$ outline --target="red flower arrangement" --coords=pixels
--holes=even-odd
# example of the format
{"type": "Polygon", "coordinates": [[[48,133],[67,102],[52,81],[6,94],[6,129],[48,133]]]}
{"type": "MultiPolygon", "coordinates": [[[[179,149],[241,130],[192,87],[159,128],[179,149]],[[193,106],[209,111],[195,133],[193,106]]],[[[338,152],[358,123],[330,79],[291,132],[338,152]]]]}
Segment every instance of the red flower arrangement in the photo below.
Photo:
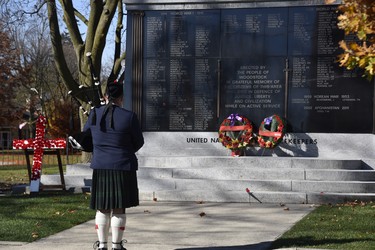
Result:
{"type": "Polygon", "coordinates": [[[282,140],[285,134],[286,128],[286,127],[282,118],[281,118],[277,115],[272,115],[272,116],[265,118],[262,122],[259,128],[258,142],[260,146],[260,147],[267,148],[273,148],[277,146],[282,140]]]}
{"type": "Polygon", "coordinates": [[[43,152],[43,142],[45,131],[46,118],[44,116],[40,115],[37,119],[36,128],[36,133],[34,145],[34,151],[33,164],[32,169],[31,180],[36,180],[40,179],[42,162],[43,152]]]}
{"type": "Polygon", "coordinates": [[[231,150],[232,152],[232,156],[240,155],[242,150],[246,148],[250,143],[253,138],[253,127],[251,123],[247,118],[237,114],[232,114],[225,119],[221,124],[219,131],[219,140],[223,146],[231,150]]]}
{"type": "Polygon", "coordinates": [[[44,139],[46,120],[45,116],[40,115],[37,119],[36,124],[36,134],[35,139],[19,140],[13,140],[13,149],[34,149],[33,163],[31,176],[31,180],[34,181],[39,180],[41,176],[41,172],[43,153],[44,148],[57,148],[61,149],[66,148],[66,140],[64,139],[48,140],[44,139]]]}
{"type": "MultiPolygon", "coordinates": [[[[50,149],[62,149],[66,148],[66,139],[59,138],[61,139],[44,139],[43,142],[43,148],[50,149]]],[[[22,150],[29,149],[34,149],[35,147],[35,139],[23,139],[25,140],[18,139],[14,139],[13,142],[13,149],[24,149],[22,150]]]]}

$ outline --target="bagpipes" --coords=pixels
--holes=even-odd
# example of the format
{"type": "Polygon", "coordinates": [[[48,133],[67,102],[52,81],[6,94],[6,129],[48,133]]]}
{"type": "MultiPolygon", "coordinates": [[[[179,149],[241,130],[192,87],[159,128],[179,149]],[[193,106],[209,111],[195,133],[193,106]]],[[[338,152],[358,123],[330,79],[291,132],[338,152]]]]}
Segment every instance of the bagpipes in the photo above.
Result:
{"type": "MultiPolygon", "coordinates": [[[[68,137],[70,143],[73,148],[87,152],[93,152],[93,144],[92,139],[91,130],[86,130],[88,131],[83,131],[76,134],[68,137]]],[[[91,52],[85,53],[89,63],[90,72],[92,80],[92,85],[93,93],[97,92],[98,98],[99,96],[100,105],[105,105],[106,103],[102,90],[100,80],[95,70],[91,55],[91,52]]],[[[68,93],[79,106],[79,109],[88,117],[90,112],[85,109],[82,104],[80,100],[74,95],[72,90],[69,90],[68,93]]],[[[124,59],[121,63],[121,70],[118,78],[114,81],[118,82],[122,82],[124,80],[125,70],[125,63],[124,59]]],[[[94,109],[95,107],[92,101],[84,90],[83,91],[84,97],[87,101],[90,107],[90,111],[94,109]]],[[[80,84],[79,89],[83,89],[84,85],[80,84]]],[[[111,81],[110,77],[107,82],[111,81]]]]}

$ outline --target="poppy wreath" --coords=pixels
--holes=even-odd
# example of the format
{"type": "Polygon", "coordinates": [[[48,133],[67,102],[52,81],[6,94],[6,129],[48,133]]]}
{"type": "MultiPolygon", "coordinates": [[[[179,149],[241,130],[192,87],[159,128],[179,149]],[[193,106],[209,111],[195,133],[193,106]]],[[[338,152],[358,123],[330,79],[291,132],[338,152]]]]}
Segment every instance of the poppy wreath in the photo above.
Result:
{"type": "Polygon", "coordinates": [[[223,121],[220,126],[219,132],[219,140],[223,146],[229,149],[233,152],[246,148],[247,146],[253,138],[253,127],[251,123],[247,118],[237,114],[232,114],[223,121]]]}
{"type": "Polygon", "coordinates": [[[267,148],[273,148],[277,146],[282,140],[285,134],[286,128],[285,123],[284,125],[284,120],[277,115],[272,115],[272,116],[265,118],[262,122],[259,128],[258,141],[260,147],[267,148]]]}

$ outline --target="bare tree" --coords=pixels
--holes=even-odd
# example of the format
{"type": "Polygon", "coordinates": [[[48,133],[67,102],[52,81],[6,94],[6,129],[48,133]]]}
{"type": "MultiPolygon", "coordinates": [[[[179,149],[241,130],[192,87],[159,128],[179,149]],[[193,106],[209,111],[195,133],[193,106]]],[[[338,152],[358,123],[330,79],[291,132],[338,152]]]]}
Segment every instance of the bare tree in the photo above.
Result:
{"type": "MultiPolygon", "coordinates": [[[[47,1],[48,16],[50,27],[50,34],[53,47],[55,61],[58,72],[66,86],[87,106],[87,96],[91,96],[95,97],[93,101],[95,105],[99,103],[98,95],[88,95],[93,89],[94,83],[91,75],[89,58],[86,56],[90,52],[94,70],[99,74],[101,69],[103,52],[106,44],[108,31],[116,13],[117,13],[117,20],[116,29],[121,30],[123,27],[123,5],[121,0],[111,1],[90,1],[90,12],[87,18],[75,8],[71,0],[61,1],[60,4],[63,14],[63,19],[74,47],[77,59],[78,73],[79,82],[75,81],[70,71],[64,56],[60,29],[61,22],[58,17],[56,1],[47,1]],[[83,38],[76,19],[77,18],[86,26],[85,41],[83,38]],[[85,88],[78,88],[81,84],[85,88]]],[[[116,32],[113,67],[109,77],[111,79],[115,79],[119,73],[121,68],[121,62],[126,55],[121,53],[121,32],[116,32]]]]}
{"type": "MultiPolygon", "coordinates": [[[[28,25],[8,25],[13,30],[8,34],[12,36],[12,41],[14,45],[20,52],[20,58],[24,65],[29,65],[30,69],[28,73],[28,81],[20,83],[20,87],[17,90],[17,98],[21,104],[26,99],[25,108],[25,115],[23,118],[28,120],[29,124],[37,117],[33,115],[37,108],[42,108],[43,112],[47,118],[47,127],[48,135],[52,137],[66,137],[67,134],[71,134],[78,131],[72,131],[71,121],[73,114],[76,114],[73,109],[78,107],[72,101],[68,93],[67,87],[62,83],[55,66],[52,53],[52,48],[49,35],[49,26],[46,17],[34,15],[30,18],[28,25]],[[70,112],[65,111],[70,110],[70,112]]],[[[64,54],[71,72],[75,79],[78,80],[77,66],[74,50],[69,37],[63,34],[62,37],[64,54]]],[[[33,130],[32,125],[29,125],[29,135],[33,130]]],[[[79,126],[75,126],[77,130],[79,126]]]]}
{"type": "MultiPolygon", "coordinates": [[[[101,0],[81,1],[63,0],[18,0],[10,1],[4,0],[0,5],[2,15],[7,22],[13,25],[20,22],[27,23],[29,16],[42,15],[47,15],[49,27],[53,59],[56,65],[56,69],[62,81],[67,88],[82,104],[85,109],[89,109],[88,99],[94,98],[93,103],[95,105],[99,104],[99,99],[93,86],[95,87],[91,74],[90,67],[90,61],[87,55],[90,51],[94,71],[99,75],[101,71],[103,54],[108,38],[109,30],[111,26],[115,26],[113,53],[113,63],[108,78],[112,80],[116,79],[121,69],[121,61],[125,58],[125,54],[121,48],[121,38],[123,26],[124,8],[123,4],[121,0],[106,1],[101,0]],[[64,49],[64,43],[66,35],[70,38],[74,51],[76,59],[76,66],[74,70],[69,64],[71,58],[67,59],[64,49]],[[77,73],[78,78],[74,77],[77,73]],[[61,28],[64,29],[62,33],[61,28]]],[[[85,122],[86,117],[81,114],[81,125],[85,122]]]]}

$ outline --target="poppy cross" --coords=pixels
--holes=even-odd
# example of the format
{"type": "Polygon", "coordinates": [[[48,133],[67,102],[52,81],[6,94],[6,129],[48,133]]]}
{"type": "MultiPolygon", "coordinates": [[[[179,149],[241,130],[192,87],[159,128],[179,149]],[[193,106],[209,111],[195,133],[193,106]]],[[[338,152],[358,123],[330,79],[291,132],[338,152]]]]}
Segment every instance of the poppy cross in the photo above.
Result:
{"type": "Polygon", "coordinates": [[[13,140],[13,149],[22,149],[26,150],[30,149],[34,149],[34,154],[33,161],[32,170],[30,178],[30,192],[39,192],[39,188],[42,169],[42,161],[43,157],[44,149],[62,149],[66,148],[66,139],[58,139],[50,140],[44,138],[45,133],[46,119],[43,115],[39,115],[36,122],[36,132],[35,139],[20,140],[18,139],[13,140]]]}

